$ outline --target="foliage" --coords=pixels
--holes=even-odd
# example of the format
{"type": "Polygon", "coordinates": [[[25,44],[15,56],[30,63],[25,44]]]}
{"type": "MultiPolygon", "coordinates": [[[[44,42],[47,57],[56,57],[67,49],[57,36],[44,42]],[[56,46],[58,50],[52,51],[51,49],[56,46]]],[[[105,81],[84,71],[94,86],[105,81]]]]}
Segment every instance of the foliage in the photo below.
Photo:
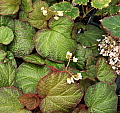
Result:
{"type": "Polygon", "coordinates": [[[120,4],[118,0],[69,0],[65,1],[45,0],[1,0],[0,5],[0,53],[0,113],[48,113],[117,113],[118,96],[115,93],[117,87],[115,83],[118,74],[120,73],[119,68],[120,54],[119,50],[120,40],[120,19],[119,10],[120,4]]]}

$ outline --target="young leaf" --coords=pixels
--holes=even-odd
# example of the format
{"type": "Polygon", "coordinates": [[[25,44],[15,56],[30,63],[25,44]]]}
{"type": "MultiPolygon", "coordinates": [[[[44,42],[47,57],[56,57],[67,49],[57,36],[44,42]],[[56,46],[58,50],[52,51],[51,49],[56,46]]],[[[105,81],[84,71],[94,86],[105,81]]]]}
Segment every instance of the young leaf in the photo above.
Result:
{"type": "Polygon", "coordinates": [[[102,113],[116,113],[117,107],[117,98],[116,94],[112,91],[109,85],[105,83],[100,82],[94,85],[89,87],[85,95],[85,98],[84,99],[86,104],[88,108],[88,112],[91,113],[99,113],[97,112],[102,113]]]}
{"type": "Polygon", "coordinates": [[[36,108],[40,103],[40,100],[38,96],[34,94],[30,93],[26,94],[24,94],[19,97],[18,100],[25,106],[26,106],[27,109],[32,110],[36,108]]]}
{"type": "Polygon", "coordinates": [[[0,113],[14,113],[12,112],[17,113],[30,113],[32,112],[24,109],[23,110],[24,106],[18,101],[18,97],[23,94],[16,88],[14,87],[7,87],[5,88],[0,88],[0,113]]]}
{"type": "Polygon", "coordinates": [[[103,27],[104,28],[110,33],[113,37],[120,38],[120,32],[119,34],[120,30],[120,15],[117,15],[113,16],[107,17],[101,20],[103,27]]]}
{"type": "Polygon", "coordinates": [[[15,68],[9,63],[0,63],[0,87],[14,86],[14,82],[15,72],[15,68]]]}
{"type": "Polygon", "coordinates": [[[50,72],[50,69],[49,68],[45,66],[41,66],[25,62],[26,63],[21,64],[20,68],[19,66],[16,73],[16,86],[24,92],[22,93],[27,93],[31,92],[32,93],[36,93],[36,89],[35,89],[38,82],[41,78],[50,72]]]}
{"type": "Polygon", "coordinates": [[[93,7],[101,9],[108,6],[111,1],[112,0],[92,0],[91,4],[92,4],[93,7]]]}
{"type": "Polygon", "coordinates": [[[63,11],[63,15],[66,15],[72,18],[73,19],[75,19],[78,15],[79,17],[79,9],[75,7],[74,7],[68,2],[59,2],[61,3],[52,4],[54,5],[50,7],[53,11],[57,12],[58,11],[63,11]]]}
{"type": "Polygon", "coordinates": [[[67,82],[67,78],[71,76],[66,72],[64,71],[65,72],[61,71],[63,72],[54,72],[50,74],[49,74],[41,79],[38,84],[37,86],[37,90],[38,94],[42,99],[41,100],[40,107],[42,111],[43,112],[48,113],[52,113],[54,111],[59,111],[67,113],[69,113],[69,111],[77,105],[77,104],[81,99],[83,95],[83,94],[80,88],[76,83],[72,84],[68,84],[67,82]]]}
{"type": "Polygon", "coordinates": [[[7,26],[8,27],[14,31],[14,23],[13,19],[8,17],[2,16],[0,16],[0,26],[7,26]]]}
{"type": "Polygon", "coordinates": [[[66,17],[60,17],[59,20],[56,21],[54,18],[51,19],[49,23],[49,26],[51,30],[47,29],[43,29],[38,31],[35,37],[35,46],[38,53],[46,58],[48,58],[54,61],[63,62],[61,61],[66,61],[66,57],[65,57],[67,52],[69,51],[72,52],[74,51],[76,44],[75,46],[75,42],[72,38],[71,40],[71,32],[73,24],[72,20],[70,18],[66,17]]]}
{"type": "Polygon", "coordinates": [[[36,64],[41,65],[45,64],[45,61],[44,60],[41,56],[36,53],[36,54],[27,55],[23,57],[23,61],[24,60],[27,62],[35,63],[36,64]]]}
{"type": "Polygon", "coordinates": [[[15,20],[15,35],[14,39],[10,45],[9,46],[9,50],[14,53],[15,56],[17,57],[21,57],[23,56],[31,53],[34,47],[33,37],[35,32],[35,29],[30,25],[28,25],[30,24],[26,22],[22,22],[18,20],[15,20]]]}
{"type": "Polygon", "coordinates": [[[10,28],[3,26],[1,26],[0,29],[1,36],[0,37],[0,43],[5,44],[3,45],[7,45],[13,40],[14,36],[13,32],[10,28]]]}
{"type": "Polygon", "coordinates": [[[105,82],[109,84],[112,84],[115,80],[117,76],[114,71],[110,66],[110,65],[107,64],[105,59],[103,58],[99,58],[97,62],[97,77],[100,81],[105,82]]]}
{"type": "Polygon", "coordinates": [[[29,17],[28,21],[29,21],[31,25],[39,29],[41,29],[47,27],[47,20],[49,20],[52,16],[53,13],[48,9],[48,4],[46,2],[42,1],[37,1],[33,4],[33,8],[34,10],[33,11],[29,13],[29,17]],[[43,13],[41,9],[41,8],[45,8],[43,9],[47,10],[47,15],[43,15],[43,13]]]}
{"type": "Polygon", "coordinates": [[[97,44],[97,40],[96,42],[97,39],[102,39],[103,37],[101,36],[105,33],[97,27],[92,25],[88,25],[85,31],[84,32],[84,33],[77,34],[76,38],[77,36],[77,39],[78,43],[79,42],[84,46],[92,46],[93,44],[97,44]]]}
{"type": "Polygon", "coordinates": [[[0,10],[1,8],[0,15],[7,15],[14,14],[19,10],[19,6],[21,2],[21,0],[1,0],[1,3],[0,8],[1,6],[0,10]]]}
{"type": "Polygon", "coordinates": [[[82,5],[81,4],[87,5],[87,2],[89,2],[89,0],[73,0],[72,4],[73,3],[82,5]]]}

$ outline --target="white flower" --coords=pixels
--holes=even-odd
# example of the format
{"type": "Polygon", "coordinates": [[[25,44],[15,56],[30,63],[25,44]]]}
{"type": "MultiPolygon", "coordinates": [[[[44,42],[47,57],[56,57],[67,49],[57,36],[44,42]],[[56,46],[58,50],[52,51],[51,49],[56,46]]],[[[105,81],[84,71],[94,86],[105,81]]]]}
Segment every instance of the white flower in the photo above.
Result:
{"type": "Polygon", "coordinates": [[[57,11],[57,15],[59,16],[63,16],[63,11],[57,11]]]}
{"type": "Polygon", "coordinates": [[[75,58],[75,55],[73,58],[73,62],[77,62],[78,58],[75,58]]]}
{"type": "Polygon", "coordinates": [[[67,83],[69,84],[74,83],[73,77],[69,78],[67,78],[67,83]]]}
{"type": "Polygon", "coordinates": [[[97,42],[98,40],[98,42],[102,40],[100,39],[96,39],[97,42]]]}
{"type": "Polygon", "coordinates": [[[60,18],[57,16],[55,16],[54,19],[57,20],[60,18]]]}
{"type": "Polygon", "coordinates": [[[46,16],[47,14],[47,10],[42,10],[43,15],[46,16]]]}
{"type": "Polygon", "coordinates": [[[44,10],[46,8],[42,7],[41,6],[41,10],[44,10]]]}
{"type": "Polygon", "coordinates": [[[72,57],[72,53],[70,53],[69,50],[66,54],[66,58],[69,59],[72,57]]]}
{"type": "Polygon", "coordinates": [[[82,77],[81,73],[76,73],[78,74],[73,76],[74,80],[78,80],[83,78],[82,77]]]}

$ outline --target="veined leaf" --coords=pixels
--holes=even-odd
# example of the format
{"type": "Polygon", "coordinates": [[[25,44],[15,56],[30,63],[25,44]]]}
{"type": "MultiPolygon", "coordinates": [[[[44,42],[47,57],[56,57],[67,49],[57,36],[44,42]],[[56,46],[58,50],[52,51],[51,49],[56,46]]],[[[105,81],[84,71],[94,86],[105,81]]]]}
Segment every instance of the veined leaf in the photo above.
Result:
{"type": "Polygon", "coordinates": [[[97,112],[102,113],[116,113],[117,111],[117,98],[116,94],[112,91],[109,85],[105,83],[100,82],[94,85],[89,87],[85,95],[85,102],[88,108],[88,112],[91,113],[99,113],[97,112]]]}
{"type": "Polygon", "coordinates": [[[13,19],[8,17],[2,16],[0,16],[0,26],[7,26],[8,27],[14,31],[14,23],[13,19]]]}
{"type": "Polygon", "coordinates": [[[91,45],[96,44],[99,43],[95,40],[99,39],[102,39],[103,37],[101,36],[105,33],[97,27],[92,25],[88,25],[85,31],[84,32],[84,33],[77,34],[76,38],[77,36],[77,39],[78,43],[79,42],[84,46],[93,46],[91,45]]]}
{"type": "Polygon", "coordinates": [[[76,83],[72,84],[68,84],[67,82],[67,78],[71,76],[66,72],[56,72],[54,73],[48,74],[48,75],[42,78],[39,82],[37,86],[37,90],[38,94],[42,99],[40,105],[40,109],[41,107],[42,112],[48,113],[52,113],[54,111],[59,111],[67,113],[69,113],[70,110],[77,105],[77,104],[81,99],[83,95],[83,94],[80,88],[76,83]]]}
{"type": "Polygon", "coordinates": [[[49,20],[52,16],[53,13],[49,10],[48,5],[46,2],[42,1],[37,1],[33,4],[33,8],[34,10],[33,11],[29,13],[29,17],[28,22],[30,22],[31,25],[39,29],[41,29],[47,27],[47,20],[49,20]],[[41,8],[45,8],[43,9],[47,10],[47,15],[43,15],[43,13],[41,9],[41,8]]]}
{"type": "Polygon", "coordinates": [[[66,57],[65,57],[67,52],[69,51],[72,52],[74,51],[76,44],[75,46],[75,42],[72,38],[71,40],[71,32],[73,24],[72,20],[70,18],[66,17],[60,17],[59,20],[55,20],[54,18],[51,19],[49,23],[49,26],[51,30],[47,29],[43,29],[38,31],[35,37],[35,43],[36,49],[38,53],[46,58],[48,58],[52,60],[60,62],[65,61],[66,61],[66,57]]]}
{"type": "Polygon", "coordinates": [[[31,53],[34,47],[33,37],[35,32],[35,29],[30,25],[28,25],[30,24],[26,22],[22,22],[18,20],[15,20],[15,36],[13,41],[12,42],[9,46],[9,50],[13,52],[16,57],[21,57],[23,56],[31,53]]]}
{"type": "Polygon", "coordinates": [[[3,62],[7,54],[4,50],[0,50],[0,62],[3,62]]]}
{"type": "Polygon", "coordinates": [[[113,16],[107,17],[101,20],[102,24],[103,24],[103,28],[105,28],[113,37],[120,38],[120,32],[119,34],[120,30],[120,15],[117,15],[113,16]]]}
{"type": "Polygon", "coordinates": [[[0,113],[30,113],[32,112],[24,109],[23,110],[24,106],[18,101],[18,97],[23,94],[19,91],[18,90],[17,88],[13,87],[8,87],[6,88],[0,88],[0,113]]]}
{"type": "Polygon", "coordinates": [[[91,4],[92,4],[93,7],[101,9],[108,6],[111,1],[112,0],[92,0],[91,4]]]}
{"type": "Polygon", "coordinates": [[[107,84],[112,84],[115,80],[117,76],[114,71],[111,67],[111,66],[107,64],[105,59],[103,58],[99,58],[99,60],[97,62],[97,77],[100,81],[105,82],[109,83],[107,84]]]}
{"type": "Polygon", "coordinates": [[[82,4],[87,5],[87,2],[89,2],[89,0],[73,0],[72,4],[73,3],[78,4],[82,4]]]}
{"type": "Polygon", "coordinates": [[[63,11],[63,15],[66,15],[72,18],[73,19],[75,19],[78,15],[79,17],[79,9],[75,7],[74,7],[68,2],[61,2],[59,3],[54,4],[49,8],[53,8],[51,9],[56,12],[59,11],[63,11]]]}
{"type": "Polygon", "coordinates": [[[14,81],[15,83],[14,79],[15,75],[15,68],[9,63],[0,63],[0,87],[14,86],[14,81]]]}
{"type": "Polygon", "coordinates": [[[20,11],[19,15],[19,19],[24,22],[24,21],[28,21],[28,19],[29,13],[24,11],[20,11]]]}
{"type": "Polygon", "coordinates": [[[41,65],[45,64],[45,62],[43,58],[39,55],[37,53],[35,54],[27,55],[23,57],[23,61],[24,60],[27,62],[29,62],[41,65]]]}
{"type": "Polygon", "coordinates": [[[14,36],[13,32],[10,28],[3,26],[1,26],[0,29],[0,35],[1,33],[0,38],[0,43],[5,44],[3,45],[7,45],[13,40],[14,36]]]}
{"type": "Polygon", "coordinates": [[[26,63],[21,64],[20,68],[19,66],[16,73],[16,86],[24,92],[22,93],[27,93],[31,92],[32,93],[36,93],[36,86],[39,80],[44,76],[50,72],[50,69],[49,68],[45,66],[41,66],[25,62],[26,63]]]}
{"type": "Polygon", "coordinates": [[[0,8],[1,6],[0,10],[1,8],[0,15],[7,15],[14,14],[19,10],[19,6],[21,2],[21,0],[1,0],[1,3],[0,8]]]}
{"type": "Polygon", "coordinates": [[[40,103],[40,101],[39,96],[36,95],[32,93],[27,93],[29,94],[24,94],[19,97],[18,100],[25,106],[26,106],[27,109],[32,110],[36,108],[40,103]]]}

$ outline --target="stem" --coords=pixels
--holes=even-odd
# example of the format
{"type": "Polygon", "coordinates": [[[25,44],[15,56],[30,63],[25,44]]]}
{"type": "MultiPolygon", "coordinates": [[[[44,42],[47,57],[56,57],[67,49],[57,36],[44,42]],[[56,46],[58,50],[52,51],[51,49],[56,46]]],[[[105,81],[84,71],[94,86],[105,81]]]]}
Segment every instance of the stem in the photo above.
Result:
{"type": "Polygon", "coordinates": [[[72,59],[69,58],[67,65],[65,69],[67,70],[70,63],[70,60],[72,59]]]}
{"type": "Polygon", "coordinates": [[[87,14],[93,10],[95,8],[91,8],[87,13],[83,15],[83,18],[85,18],[87,14]]]}

